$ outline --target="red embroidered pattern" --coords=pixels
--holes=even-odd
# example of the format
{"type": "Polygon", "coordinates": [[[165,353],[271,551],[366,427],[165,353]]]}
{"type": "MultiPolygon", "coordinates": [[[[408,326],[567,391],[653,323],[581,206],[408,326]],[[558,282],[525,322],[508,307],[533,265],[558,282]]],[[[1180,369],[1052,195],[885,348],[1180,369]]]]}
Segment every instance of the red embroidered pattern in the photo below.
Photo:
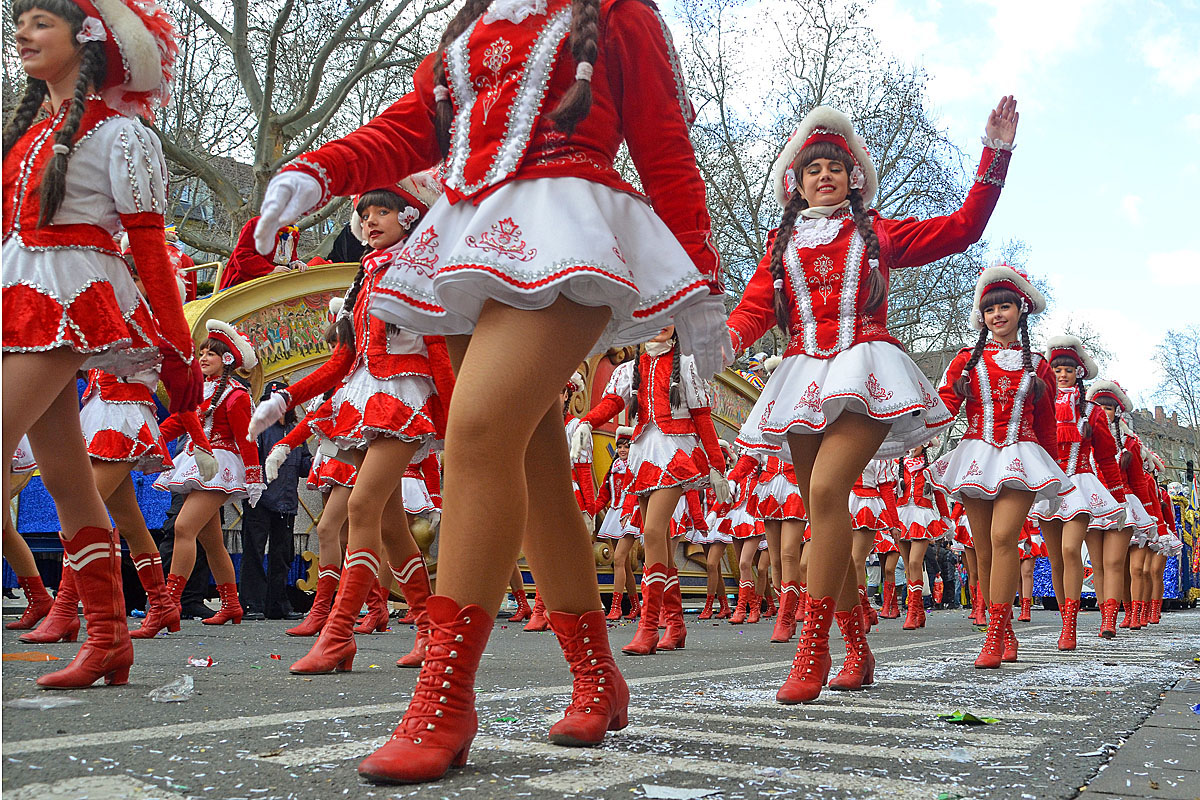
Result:
{"type": "Polygon", "coordinates": [[[966,473],[965,477],[969,477],[976,476],[984,474],[983,473],[977,462],[978,461],[973,460],[966,473]]]}
{"type": "Polygon", "coordinates": [[[805,393],[798,403],[795,405],[794,410],[798,410],[802,408],[808,408],[817,414],[821,413],[820,392],[819,385],[815,382],[811,382],[805,393]]]}
{"type": "Polygon", "coordinates": [[[526,242],[522,238],[522,232],[519,225],[510,217],[493,224],[488,232],[481,235],[477,239],[473,236],[466,237],[466,241],[469,246],[487,252],[493,252],[498,255],[503,256],[515,261],[527,262],[535,258],[538,252],[536,248],[528,248],[526,242]]]}
{"type": "MultiPolygon", "coordinates": [[[[1102,507],[1103,503],[1100,497],[1096,493],[1092,493],[1090,499],[1090,506],[1094,508],[1098,508],[1102,507]]],[[[1065,505],[1065,499],[1064,502],[1065,505]]]]}
{"type": "MultiPolygon", "coordinates": [[[[893,398],[893,392],[881,386],[874,373],[870,373],[867,378],[866,387],[868,393],[872,399],[882,402],[893,398]]],[[[928,396],[925,400],[928,401],[928,396]]]]}
{"type": "Polygon", "coordinates": [[[619,248],[619,240],[614,234],[614,241],[615,243],[612,249],[612,251],[616,256],[623,264],[627,263],[625,258],[622,254],[619,248]]]}
{"type": "Polygon", "coordinates": [[[1012,472],[1018,473],[1022,475],[1026,475],[1026,472],[1020,459],[1015,457],[1012,462],[1008,465],[1007,469],[1012,472]]]}
{"type": "Polygon", "coordinates": [[[409,243],[396,255],[396,263],[410,268],[425,277],[432,277],[436,272],[436,264],[439,258],[435,251],[439,244],[438,237],[434,228],[429,226],[416,240],[409,243]]]}
{"type": "Polygon", "coordinates": [[[774,404],[774,400],[768,402],[765,408],[759,424],[760,429],[765,429],[766,423],[772,413],[774,404]]]}

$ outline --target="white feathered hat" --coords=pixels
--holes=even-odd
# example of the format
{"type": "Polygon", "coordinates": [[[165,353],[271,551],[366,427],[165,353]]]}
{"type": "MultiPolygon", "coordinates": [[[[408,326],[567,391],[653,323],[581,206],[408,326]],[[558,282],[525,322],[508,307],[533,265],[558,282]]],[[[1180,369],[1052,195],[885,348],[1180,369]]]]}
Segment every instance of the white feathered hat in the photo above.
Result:
{"type": "Polygon", "coordinates": [[[1069,334],[1050,337],[1048,341],[1045,352],[1046,362],[1052,362],[1055,358],[1063,356],[1073,358],[1077,363],[1083,374],[1078,377],[1082,379],[1090,379],[1098,375],[1098,367],[1087,351],[1086,347],[1080,338],[1069,334]]]}
{"type": "Polygon", "coordinates": [[[822,105],[814,108],[804,117],[773,164],[770,181],[775,197],[782,207],[796,189],[797,179],[792,169],[792,163],[797,155],[805,146],[819,142],[828,142],[842,149],[850,155],[855,167],[852,171],[850,187],[860,189],[865,205],[870,206],[878,190],[878,178],[876,169],[862,138],[855,133],[852,121],[842,112],[829,106],[822,105]]]}
{"type": "Polygon", "coordinates": [[[615,433],[618,443],[621,439],[632,439],[634,432],[634,428],[630,426],[617,426],[615,433]]]}
{"type": "Polygon", "coordinates": [[[1133,410],[1133,406],[1128,396],[1121,386],[1116,381],[1108,380],[1097,380],[1088,387],[1087,400],[1095,402],[1102,398],[1110,398],[1116,402],[1122,411],[1128,412],[1133,410]]]}
{"type": "Polygon", "coordinates": [[[570,378],[565,388],[572,393],[583,391],[586,385],[583,376],[577,370],[570,378]]]}
{"type": "Polygon", "coordinates": [[[344,297],[333,296],[329,301],[328,308],[327,321],[331,324],[336,321],[345,304],[344,297]]]}
{"type": "MultiPolygon", "coordinates": [[[[406,229],[411,229],[420,218],[424,216],[444,191],[436,168],[410,175],[392,186],[377,187],[377,189],[393,192],[402,198],[407,206],[398,213],[406,229]]],[[[361,194],[351,197],[352,204],[350,222],[351,231],[360,242],[366,245],[366,238],[362,226],[362,220],[356,207],[361,194]]]]}
{"type": "Polygon", "coordinates": [[[240,332],[231,324],[215,319],[210,319],[205,323],[209,338],[222,342],[229,348],[230,353],[223,357],[224,363],[240,369],[251,370],[258,364],[258,357],[250,339],[240,332]]]}
{"type": "Polygon", "coordinates": [[[101,41],[107,58],[107,73],[99,92],[109,107],[128,116],[144,116],[152,120],[155,111],[168,103],[178,48],[174,21],[154,0],[73,0],[85,14],[85,21],[76,38],[80,43],[101,41]]]}
{"type": "Polygon", "coordinates": [[[1046,300],[1040,291],[1034,287],[1024,272],[1002,261],[997,261],[982,271],[975,287],[971,324],[975,330],[982,330],[984,326],[981,305],[982,297],[991,289],[1004,288],[1015,292],[1023,298],[1027,307],[1021,308],[1024,313],[1035,314],[1042,313],[1046,308],[1046,300]]]}
{"type": "Polygon", "coordinates": [[[1151,464],[1154,471],[1160,473],[1165,472],[1166,468],[1165,462],[1158,454],[1151,451],[1150,453],[1150,457],[1147,463],[1151,464]]]}

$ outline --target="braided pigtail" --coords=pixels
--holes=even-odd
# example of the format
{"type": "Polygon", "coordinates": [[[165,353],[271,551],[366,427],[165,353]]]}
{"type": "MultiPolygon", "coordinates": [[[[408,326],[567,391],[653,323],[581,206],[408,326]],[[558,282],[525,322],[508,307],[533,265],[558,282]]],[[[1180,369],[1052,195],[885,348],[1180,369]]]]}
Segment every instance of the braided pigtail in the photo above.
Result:
{"type": "Polygon", "coordinates": [[[224,365],[222,373],[211,397],[211,401],[205,415],[207,419],[211,419],[215,413],[228,386],[235,369],[232,365],[224,365]]]}
{"type": "Polygon", "coordinates": [[[849,192],[849,199],[856,227],[864,243],[866,256],[873,265],[868,271],[867,280],[868,289],[864,311],[870,315],[878,310],[886,300],[888,291],[888,283],[878,265],[880,257],[880,242],[869,215],[865,207],[865,203],[860,190],[852,188],[849,192]]]}
{"type": "Polygon", "coordinates": [[[1034,368],[1028,329],[1028,313],[1022,312],[1018,322],[1022,352],[1022,360],[1023,370],[1032,376],[1031,385],[1034,399],[1040,399],[1046,390],[1045,382],[1039,379],[1034,368]]]}
{"type": "Polygon", "coordinates": [[[365,265],[360,262],[360,267],[346,295],[343,309],[334,324],[336,338],[339,344],[349,347],[352,353],[356,353],[355,331],[353,325],[354,312],[365,277],[365,265]]]}
{"type": "Polygon", "coordinates": [[[557,130],[570,135],[578,124],[588,115],[592,103],[591,70],[598,56],[600,0],[573,0],[570,39],[571,52],[578,65],[576,79],[547,118],[555,122],[557,130]],[[587,77],[581,77],[581,73],[586,73],[587,77]]]}
{"type": "Polygon", "coordinates": [[[1083,421],[1081,433],[1082,438],[1086,439],[1090,439],[1092,435],[1092,430],[1089,419],[1089,413],[1088,402],[1086,399],[1086,387],[1082,379],[1077,378],[1076,383],[1076,388],[1078,392],[1076,400],[1076,411],[1078,415],[1083,421]]]}
{"type": "Polygon", "coordinates": [[[639,406],[639,395],[641,379],[641,348],[639,347],[638,351],[633,360],[633,368],[631,382],[631,401],[628,411],[628,417],[631,424],[637,419],[639,406]]]}
{"type": "Polygon", "coordinates": [[[102,84],[106,70],[106,60],[101,42],[89,42],[82,47],[82,58],[79,75],[66,119],[55,137],[55,147],[62,146],[68,148],[66,152],[55,152],[47,164],[41,183],[41,213],[38,224],[43,226],[49,224],[60,207],[65,195],[65,182],[70,153],[85,111],[89,90],[102,84]]]}
{"type": "Polygon", "coordinates": [[[6,156],[12,147],[31,126],[41,107],[43,102],[48,94],[48,87],[44,81],[30,78],[27,82],[25,94],[18,104],[14,115],[3,131],[3,154],[6,156]]]}
{"type": "Polygon", "coordinates": [[[672,354],[672,367],[670,379],[669,398],[672,409],[681,407],[683,403],[681,395],[681,354],[677,336],[673,335],[672,338],[673,345],[672,354]]]}
{"type": "Polygon", "coordinates": [[[989,330],[985,326],[980,332],[976,343],[960,377],[955,381],[954,388],[956,394],[964,399],[970,399],[970,374],[976,367],[981,357],[989,335],[989,330]]]}
{"type": "Polygon", "coordinates": [[[438,56],[435,60],[433,66],[435,85],[435,125],[438,146],[443,158],[449,154],[451,145],[450,132],[454,119],[454,109],[450,99],[445,63],[445,51],[450,44],[467,30],[467,28],[486,12],[491,0],[468,0],[449,23],[441,38],[438,48],[438,56]]]}
{"type": "Polygon", "coordinates": [[[799,192],[795,192],[785,205],[781,221],[773,242],[770,261],[770,271],[774,281],[780,282],[774,290],[774,304],[777,324],[785,334],[791,334],[790,312],[784,288],[779,288],[786,284],[786,271],[784,260],[786,249],[790,244],[799,212],[808,206],[799,192]]]}
{"type": "Polygon", "coordinates": [[[1110,425],[1111,431],[1119,452],[1119,465],[1123,472],[1128,469],[1130,465],[1132,457],[1125,446],[1124,439],[1120,429],[1121,413],[1119,406],[1110,425]]]}

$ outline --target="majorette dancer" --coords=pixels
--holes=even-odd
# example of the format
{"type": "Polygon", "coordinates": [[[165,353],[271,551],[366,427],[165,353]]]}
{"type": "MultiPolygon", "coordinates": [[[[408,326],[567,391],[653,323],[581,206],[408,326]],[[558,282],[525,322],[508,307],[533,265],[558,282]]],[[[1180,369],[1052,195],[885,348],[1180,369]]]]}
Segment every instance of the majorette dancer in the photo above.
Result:
{"type": "MultiPolygon", "coordinates": [[[[727,476],[731,489],[731,505],[725,516],[726,524],[731,539],[735,544],[735,562],[738,566],[739,591],[738,596],[738,608],[742,607],[741,568],[741,543],[750,540],[765,541],[765,528],[761,519],[756,516],[756,491],[759,474],[758,461],[753,455],[743,453],[727,476]]],[[[722,585],[722,597],[721,610],[717,618],[730,619],[732,615],[728,605],[728,600],[722,585]]]]}
{"type": "Polygon", "coordinates": [[[642,617],[635,638],[621,650],[630,655],[651,655],[660,650],[682,649],[687,641],[678,574],[674,566],[670,538],[670,522],[687,490],[715,486],[718,502],[728,502],[728,483],[723,472],[724,458],[712,421],[708,395],[691,356],[683,355],[672,325],[645,344],[645,352],[615,369],[600,400],[583,419],[572,443],[573,454],[585,448],[593,428],[608,421],[627,407],[635,428],[630,449],[630,469],[634,477],[628,490],[637,497],[647,561],[642,580],[642,617]],[[656,630],[660,609],[666,618],[667,628],[661,641],[656,630]]]}
{"type": "Polygon", "coordinates": [[[633,477],[628,460],[633,431],[633,427],[619,426],[616,432],[615,448],[616,454],[605,476],[596,499],[596,507],[606,509],[604,518],[596,537],[616,542],[613,560],[613,588],[608,621],[622,618],[624,595],[628,587],[630,598],[630,610],[625,618],[636,619],[639,613],[639,606],[636,580],[631,559],[634,547],[641,538],[641,531],[623,518],[623,511],[633,477]]]}
{"type": "Polygon", "coordinates": [[[386,279],[372,312],[406,328],[472,337],[462,348],[461,395],[452,409],[447,447],[445,508],[440,530],[438,597],[431,605],[437,638],[407,713],[392,739],[359,767],[373,781],[421,781],[439,778],[452,762],[464,761],[476,726],[470,687],[520,545],[540,581],[553,626],[576,669],[576,695],[565,720],[552,729],[552,741],[596,745],[608,727],[624,725],[626,691],[608,649],[589,535],[564,487],[569,468],[555,399],[572,371],[591,353],[646,340],[674,318],[686,352],[699,354],[698,370],[708,377],[726,362],[720,340],[712,338],[724,312],[703,188],[687,134],[692,113],[676,57],[654,6],[623,0],[471,0],[453,17],[435,53],[416,70],[415,89],[354,134],[298,159],[267,188],[261,251],[270,248],[270,230],[375,175],[394,179],[445,160],[448,197],[433,210],[386,279]],[[641,202],[611,165],[623,138],[653,205],[641,202]],[[442,677],[452,651],[456,656],[453,680],[442,677]],[[479,526],[479,507],[491,510],[490,525],[479,526]],[[593,691],[601,676],[611,691],[593,691]],[[536,461],[541,473],[524,468],[536,461]]]}
{"type": "Polygon", "coordinates": [[[967,570],[967,580],[971,604],[969,617],[975,625],[987,625],[987,606],[983,599],[983,594],[980,584],[980,576],[977,557],[969,521],[961,502],[955,502],[950,517],[954,527],[954,543],[950,548],[956,552],[960,552],[967,570]]]}
{"type": "MultiPolygon", "coordinates": [[[[1035,503],[1032,513],[1039,522],[1051,567],[1054,590],[1060,606],[1062,625],[1058,646],[1059,650],[1074,650],[1076,646],[1078,613],[1083,581],[1082,547],[1086,539],[1096,544],[1097,550],[1088,549],[1094,560],[1103,560],[1104,530],[1118,530],[1124,525],[1126,496],[1116,458],[1117,448],[1102,408],[1087,399],[1084,380],[1097,378],[1098,368],[1080,339],[1069,334],[1049,338],[1045,354],[1056,377],[1057,391],[1055,406],[1058,463],[1077,490],[1063,497],[1056,507],[1051,501],[1035,503]]],[[[1104,568],[1093,565],[1094,574],[1101,575],[1104,568]]]]}
{"type": "MultiPolygon", "coordinates": [[[[875,477],[879,485],[879,494],[884,503],[886,528],[875,532],[873,550],[878,555],[881,571],[880,577],[882,592],[881,607],[878,613],[880,618],[894,619],[900,616],[895,575],[900,556],[897,544],[902,528],[898,515],[897,502],[898,469],[896,459],[872,459],[864,473],[865,477],[875,464],[875,477]]],[[[853,512],[855,500],[852,495],[851,506],[853,512]]]]}
{"type": "MultiPolygon", "coordinates": [[[[701,620],[712,619],[715,612],[717,620],[730,617],[730,611],[723,573],[724,554],[728,545],[733,542],[732,524],[729,518],[730,502],[718,503],[714,489],[706,488],[706,503],[708,510],[705,521],[709,532],[702,542],[704,550],[706,573],[706,602],[697,618],[701,620]],[[718,603],[714,613],[714,601],[718,603]]],[[[719,440],[727,465],[735,461],[730,446],[724,440],[719,440]]],[[[731,482],[731,495],[735,489],[731,482]]]]}
{"type": "Polygon", "coordinates": [[[885,610],[895,598],[895,584],[886,580],[888,574],[884,568],[887,552],[898,552],[890,533],[891,529],[900,527],[890,459],[872,459],[857,480],[849,497],[849,507],[854,535],[852,554],[854,571],[858,581],[858,594],[867,632],[878,623],[879,614],[870,603],[866,587],[866,562],[873,549],[878,551],[884,588],[884,602],[885,610]]]}
{"type": "MultiPolygon", "coordinates": [[[[731,485],[741,483],[750,477],[753,494],[747,501],[746,510],[755,521],[755,525],[739,525],[731,534],[734,540],[736,560],[738,571],[738,594],[732,615],[728,619],[729,624],[757,623],[760,618],[760,608],[761,598],[757,595],[754,568],[760,545],[766,541],[766,524],[761,506],[765,484],[777,478],[784,483],[788,482],[784,475],[782,462],[776,457],[770,465],[761,461],[752,453],[744,453],[728,477],[731,485]]],[[[803,514],[803,505],[793,502],[791,512],[803,514]]],[[[785,487],[779,492],[786,497],[787,491],[785,487]]],[[[797,489],[794,496],[800,497],[797,489]]],[[[778,514],[781,509],[774,509],[778,514]]]]}
{"type": "Polygon", "coordinates": [[[1020,599],[1020,611],[1017,621],[1031,622],[1032,594],[1036,561],[1037,557],[1047,557],[1048,554],[1044,539],[1034,518],[1029,517],[1022,527],[1019,541],[1020,579],[1019,593],[1020,599]]]}
{"type": "MultiPolygon", "coordinates": [[[[1152,559],[1151,572],[1152,598],[1147,619],[1150,624],[1158,624],[1161,620],[1161,614],[1163,602],[1165,569],[1168,560],[1175,558],[1182,553],[1183,543],[1176,530],[1176,522],[1170,494],[1165,486],[1157,485],[1158,489],[1163,523],[1156,551],[1152,559]]],[[[1152,453],[1152,476],[1161,480],[1166,470],[1165,462],[1158,454],[1152,453]]]]}
{"type": "Polygon", "coordinates": [[[948,530],[942,518],[948,518],[950,513],[943,496],[929,480],[930,472],[927,445],[923,444],[913,449],[911,453],[900,461],[902,494],[897,503],[901,530],[900,538],[897,544],[904,562],[907,588],[907,614],[901,629],[912,630],[925,627],[925,614],[923,594],[924,578],[924,556],[930,543],[943,537],[948,530]]]}
{"type": "Polygon", "coordinates": [[[185,449],[177,454],[173,468],[158,476],[154,488],[187,495],[174,524],[174,549],[166,586],[172,607],[177,607],[195,562],[197,540],[204,547],[221,602],[220,612],[202,623],[212,625],[228,623],[239,624],[243,616],[232,559],[225,547],[219,510],[225,505],[242,499],[255,506],[265,487],[257,444],[247,433],[253,407],[249,394],[233,376],[237,370],[251,371],[259,361],[251,341],[233,326],[219,320],[207,320],[208,337],[199,348],[199,363],[206,380],[204,386],[205,398],[189,425],[180,418],[168,418],[160,427],[163,438],[170,442],[201,425],[218,464],[215,474],[205,464],[204,443],[189,434],[185,449]]]}
{"type": "MultiPolygon", "coordinates": [[[[33,554],[27,542],[17,532],[10,512],[5,512],[3,528],[3,557],[10,565],[17,577],[18,584],[26,595],[27,605],[21,616],[16,620],[5,624],[5,628],[12,630],[31,630],[55,610],[54,601],[46,590],[33,554]]],[[[18,495],[28,482],[37,465],[27,439],[23,437],[20,441],[8,468],[17,481],[10,481],[9,490],[18,495]]],[[[78,630],[77,612],[78,596],[74,594],[70,614],[78,630]]],[[[59,593],[64,584],[60,580],[59,593]]],[[[64,597],[62,606],[69,599],[64,597]]],[[[64,560],[64,570],[68,562],[64,560]]]]}
{"type": "Polygon", "coordinates": [[[1029,348],[1028,315],[1045,311],[1046,300],[1022,273],[1005,263],[985,268],[976,284],[971,323],[981,333],[974,347],[961,349],[947,368],[939,394],[955,415],[964,404],[968,427],[959,445],[932,465],[932,482],[963,505],[968,516],[979,565],[983,598],[989,604],[990,620],[984,647],[975,662],[976,668],[999,668],[1002,661],[1016,661],[1018,644],[1011,625],[1013,603],[1019,576],[1018,538],[1033,502],[1043,498],[1056,503],[1061,495],[1075,490],[1058,466],[1053,399],[1054,377],[1046,360],[1029,348]]]}
{"type": "MultiPolygon", "coordinates": [[[[571,450],[571,481],[576,502],[584,518],[589,535],[595,531],[595,517],[598,512],[592,468],[593,458],[592,443],[590,437],[581,438],[582,446],[571,450]]],[[[585,388],[584,377],[576,371],[561,392],[562,411],[567,443],[571,443],[582,421],[569,412],[572,398],[585,388]]],[[[535,603],[524,631],[540,632],[549,629],[550,625],[545,604],[539,591],[535,591],[535,603]]]]}
{"type": "MultiPolygon", "coordinates": [[[[1147,490],[1141,443],[1134,433],[1126,415],[1133,411],[1133,406],[1124,390],[1115,380],[1096,380],[1087,390],[1087,399],[1099,405],[1105,412],[1109,430],[1117,448],[1116,460],[1120,470],[1125,497],[1125,517],[1122,522],[1113,518],[1113,529],[1104,528],[1102,536],[1095,530],[1088,530],[1087,543],[1093,569],[1093,580],[1101,613],[1100,637],[1111,638],[1116,637],[1118,604],[1126,591],[1126,581],[1130,575],[1128,565],[1132,550],[1139,550],[1157,530],[1157,524],[1145,508],[1151,496],[1147,490]]],[[[1128,627],[1133,612],[1131,603],[1120,627],[1128,627]]]]}
{"type": "MultiPolygon", "coordinates": [[[[21,0],[13,4],[14,35],[29,82],[3,137],[3,314],[5,466],[25,434],[40,457],[41,476],[58,509],[65,556],[72,567],[88,624],[88,639],[68,668],[40,677],[38,683],[47,688],[83,688],[102,677],[109,683],[125,684],[133,658],[120,587],[119,543],[94,482],[78,480],[89,470],[74,379],[77,370],[102,367],[114,374],[129,375],[160,360],[173,412],[194,408],[200,397],[201,379],[163,234],[166,170],[158,140],[136,117],[150,117],[167,99],[176,50],[173,26],[168,16],[152,2],[21,0]],[[112,238],[126,228],[150,304],[147,308],[112,238]],[[153,341],[151,308],[163,337],[153,341]],[[50,116],[34,124],[47,100],[50,116]]],[[[2,495],[8,498],[9,476],[6,468],[2,495]]]]}
{"type": "Polygon", "coordinates": [[[1129,566],[1132,594],[1127,591],[1126,597],[1131,601],[1133,610],[1130,627],[1137,629],[1148,626],[1153,595],[1154,559],[1161,548],[1166,546],[1168,533],[1162,512],[1158,486],[1154,478],[1156,456],[1143,443],[1142,448],[1145,493],[1144,508],[1154,523],[1154,530],[1145,536],[1145,542],[1136,549],[1131,548],[1129,566]]]}
{"type": "Polygon", "coordinates": [[[379,582],[381,549],[386,549],[389,570],[417,617],[418,634],[412,651],[397,662],[397,666],[418,667],[423,660],[430,627],[425,607],[430,590],[424,559],[408,528],[401,480],[409,464],[422,461],[445,432],[445,412],[455,380],[443,338],[417,336],[390,326],[367,312],[384,270],[398,258],[406,242],[441,190],[431,172],[406,177],[397,184],[364,192],[354,203],[370,250],[364,257],[333,328],[338,342],[329,360],[310,375],[268,399],[258,408],[251,426],[252,433],[278,419],[286,409],[340,385],[331,401],[336,416],[327,436],[340,449],[337,458],[356,464],[357,474],[348,501],[349,536],[346,560],[334,606],[310,652],[290,667],[293,674],[321,674],[351,670],[356,650],[354,635],[359,608],[370,596],[383,611],[368,615],[371,624],[360,622],[357,630],[367,632],[387,629],[386,591],[379,582]]]}
{"type": "Polygon", "coordinates": [[[770,183],[784,210],[781,225],[729,322],[734,348],[741,352],[777,323],[792,336],[779,369],[773,374],[739,435],[739,444],[775,454],[794,464],[813,532],[809,577],[809,609],[791,672],[776,698],[783,703],[809,702],[818,696],[830,667],[828,635],[837,605],[849,655],[831,689],[858,689],[873,680],[873,658],[866,643],[851,556],[852,540],[847,498],[870,459],[898,455],[923,442],[950,419],[929,382],[886,329],[887,286],[890,269],[921,265],[965,249],[980,237],[1003,185],[1017,121],[1015,101],[1006,96],[988,118],[984,152],[977,178],[961,210],[932,220],[887,220],[867,210],[879,186],[874,165],[846,115],[831,108],[820,106],[805,117],[775,162],[770,183]]]}

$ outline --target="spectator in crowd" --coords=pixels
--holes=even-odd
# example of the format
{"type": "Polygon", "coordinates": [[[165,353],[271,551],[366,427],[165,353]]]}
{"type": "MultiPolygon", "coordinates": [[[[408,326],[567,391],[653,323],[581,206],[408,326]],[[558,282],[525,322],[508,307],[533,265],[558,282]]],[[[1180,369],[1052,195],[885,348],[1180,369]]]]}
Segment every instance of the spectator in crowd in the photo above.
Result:
{"type": "Polygon", "coordinates": [[[304,271],[308,266],[298,258],[298,229],[293,226],[286,227],[277,231],[275,247],[269,256],[260,255],[255,248],[254,237],[259,217],[255,216],[248,221],[241,231],[238,241],[222,273],[217,291],[221,291],[259,277],[278,272],[286,272],[293,269],[304,271]]]}

